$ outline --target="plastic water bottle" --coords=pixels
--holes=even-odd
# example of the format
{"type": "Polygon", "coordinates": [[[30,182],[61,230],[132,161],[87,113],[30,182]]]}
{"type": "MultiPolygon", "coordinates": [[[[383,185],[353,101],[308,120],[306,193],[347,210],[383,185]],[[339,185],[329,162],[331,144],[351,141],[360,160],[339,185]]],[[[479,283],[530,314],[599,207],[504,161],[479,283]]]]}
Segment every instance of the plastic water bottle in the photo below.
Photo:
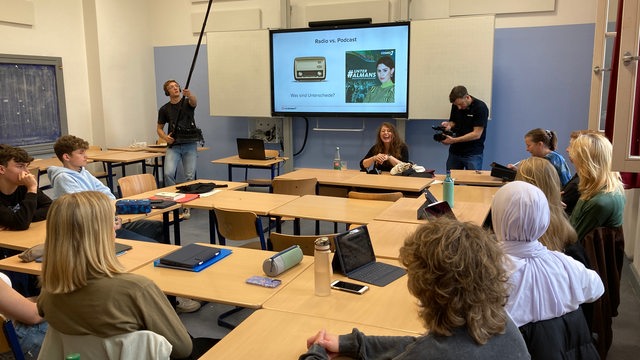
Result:
{"type": "Polygon", "coordinates": [[[451,173],[448,169],[445,179],[443,183],[443,195],[444,201],[447,201],[450,207],[453,208],[454,206],[454,181],[451,177],[451,173]]]}
{"type": "Polygon", "coordinates": [[[332,270],[330,260],[330,242],[328,237],[321,237],[315,240],[314,263],[315,293],[316,296],[329,296],[331,292],[330,284],[332,275],[332,270]]]}
{"type": "Polygon", "coordinates": [[[336,147],[336,149],[333,161],[333,169],[336,170],[341,170],[342,166],[341,165],[341,159],[340,154],[339,147],[336,147]]]}

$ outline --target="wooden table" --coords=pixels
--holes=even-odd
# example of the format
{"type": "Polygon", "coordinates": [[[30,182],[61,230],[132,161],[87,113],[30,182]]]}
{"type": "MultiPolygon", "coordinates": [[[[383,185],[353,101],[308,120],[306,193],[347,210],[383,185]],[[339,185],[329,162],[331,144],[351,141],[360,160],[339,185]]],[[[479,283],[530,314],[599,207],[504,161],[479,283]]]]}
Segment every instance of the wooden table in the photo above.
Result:
{"type": "Polygon", "coordinates": [[[273,179],[276,175],[276,169],[279,176],[279,164],[287,160],[287,157],[277,157],[273,159],[267,160],[261,160],[241,159],[238,155],[234,155],[229,157],[213,160],[212,159],[211,163],[216,164],[226,164],[228,167],[228,180],[232,182],[232,172],[233,168],[242,168],[246,169],[251,168],[257,168],[270,169],[270,178],[273,179]]]}
{"type": "Polygon", "coordinates": [[[293,179],[316,178],[320,185],[338,186],[348,188],[358,188],[381,189],[389,191],[397,191],[409,193],[418,193],[422,191],[432,183],[434,179],[418,177],[397,176],[393,176],[387,173],[379,174],[369,174],[356,170],[345,170],[341,171],[328,169],[303,168],[297,169],[289,173],[278,176],[278,178],[289,179],[293,179]]]}
{"type": "MultiPolygon", "coordinates": [[[[125,253],[118,256],[118,259],[125,268],[126,272],[130,272],[147,264],[169,253],[178,249],[178,246],[173,245],[147,242],[141,241],[122,239],[116,239],[116,242],[132,246],[132,248],[125,253]]],[[[22,262],[17,255],[0,260],[0,269],[36,275],[41,275],[42,264],[34,261],[28,263],[22,262]]]]}
{"type": "Polygon", "coordinates": [[[142,166],[142,173],[146,173],[145,160],[155,158],[162,156],[161,153],[141,151],[134,152],[130,151],[105,151],[93,152],[87,151],[88,158],[95,161],[103,161],[107,166],[107,172],[108,176],[107,178],[108,186],[115,195],[113,180],[113,166],[121,166],[122,170],[122,176],[126,176],[125,165],[136,163],[140,163],[142,166]]]}
{"type": "MultiPolygon", "coordinates": [[[[494,186],[502,186],[505,182],[500,178],[490,176],[491,171],[487,170],[451,170],[451,175],[454,180],[455,184],[466,185],[494,186]]],[[[443,181],[445,177],[444,173],[436,175],[436,179],[442,181],[443,181]]]]}
{"type": "Polygon", "coordinates": [[[44,243],[46,235],[46,219],[45,221],[33,222],[30,225],[29,229],[25,230],[0,230],[0,247],[22,251],[32,247],[38,244],[44,243]]]}
{"type": "MultiPolygon", "coordinates": [[[[153,196],[160,192],[177,192],[176,187],[198,183],[213,183],[228,186],[224,187],[218,188],[221,192],[227,190],[234,190],[241,189],[247,186],[246,183],[215,180],[199,179],[175,185],[157,189],[134,195],[124,198],[127,199],[145,199],[153,196]]],[[[124,222],[135,221],[162,214],[163,218],[163,231],[166,242],[169,243],[169,211],[173,211],[173,219],[179,219],[179,210],[187,203],[176,203],[178,204],[162,209],[152,209],[151,213],[143,214],[120,215],[124,222]]],[[[174,240],[176,245],[181,245],[180,226],[180,221],[174,221],[174,240]]]]}
{"type": "Polygon", "coordinates": [[[413,233],[420,225],[416,223],[400,222],[373,220],[366,225],[369,232],[374,252],[377,258],[399,259],[399,249],[403,246],[405,238],[413,233]]]}
{"type": "Polygon", "coordinates": [[[250,277],[256,275],[265,276],[262,267],[262,262],[276,252],[216,245],[215,247],[231,249],[232,254],[200,272],[194,272],[156,267],[152,263],[134,271],[134,273],[148,277],[156,283],[163,292],[172,295],[251,308],[260,308],[265,302],[282,289],[313,263],[313,257],[304,256],[302,262],[277,277],[283,282],[278,288],[269,288],[248,284],[244,281],[250,277]]]}
{"type": "MultiPolygon", "coordinates": [[[[461,185],[459,186],[454,186],[454,208],[458,201],[467,202],[485,203],[491,205],[494,195],[501,188],[494,186],[467,186],[461,185]]],[[[443,186],[441,182],[437,184],[434,184],[429,187],[429,191],[439,200],[443,200],[443,186]]]]}
{"type": "Polygon", "coordinates": [[[353,224],[365,224],[371,221],[384,211],[394,204],[393,202],[355,199],[326,196],[312,195],[305,195],[301,197],[276,208],[270,211],[270,215],[281,217],[285,216],[290,217],[353,224]]]}
{"type": "MultiPolygon", "coordinates": [[[[312,265],[304,271],[289,284],[264,303],[263,308],[313,316],[321,318],[338,320],[424,334],[425,329],[418,315],[417,299],[408,292],[406,275],[384,287],[369,285],[370,289],[362,295],[358,295],[337,290],[332,290],[330,296],[320,297],[314,295],[314,270],[312,265]]],[[[332,278],[355,282],[342,275],[334,274],[332,278]]],[[[396,260],[386,259],[379,259],[379,261],[400,265],[396,260]]]]}
{"type": "Polygon", "coordinates": [[[272,210],[300,197],[296,195],[289,195],[268,193],[241,191],[222,191],[211,196],[203,198],[196,199],[183,204],[183,207],[203,209],[209,210],[209,219],[210,241],[211,245],[215,243],[216,235],[215,227],[216,221],[214,209],[219,208],[238,211],[248,211],[256,213],[259,216],[268,216],[272,210]]]}
{"type": "MultiPolygon", "coordinates": [[[[425,198],[401,198],[384,211],[374,218],[378,220],[397,222],[404,222],[418,224],[422,224],[427,222],[427,220],[417,220],[417,209],[425,202],[425,198]]],[[[490,203],[470,202],[456,201],[454,205],[453,212],[457,219],[461,221],[469,221],[481,227],[489,211],[490,207],[490,203]]]]}
{"type": "Polygon", "coordinates": [[[369,335],[404,336],[416,336],[416,333],[389,329],[383,326],[373,326],[347,321],[323,318],[301,314],[297,314],[265,309],[261,309],[256,311],[246,319],[199,359],[225,359],[250,360],[263,358],[276,359],[297,359],[299,355],[306,352],[306,339],[323,329],[332,334],[349,334],[354,327],[369,335]]]}

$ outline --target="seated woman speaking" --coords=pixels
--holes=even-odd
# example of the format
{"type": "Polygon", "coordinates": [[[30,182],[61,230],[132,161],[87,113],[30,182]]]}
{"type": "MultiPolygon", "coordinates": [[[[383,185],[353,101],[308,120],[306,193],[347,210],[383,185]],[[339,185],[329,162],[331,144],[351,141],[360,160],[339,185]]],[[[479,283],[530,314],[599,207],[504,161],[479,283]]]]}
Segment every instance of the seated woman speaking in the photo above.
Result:
{"type": "Polygon", "coordinates": [[[360,162],[360,167],[362,171],[366,171],[373,166],[373,169],[379,171],[390,171],[396,165],[401,162],[409,162],[409,154],[408,147],[400,137],[394,126],[391,123],[385,122],[378,126],[376,143],[370,149],[363,159],[360,162]]]}

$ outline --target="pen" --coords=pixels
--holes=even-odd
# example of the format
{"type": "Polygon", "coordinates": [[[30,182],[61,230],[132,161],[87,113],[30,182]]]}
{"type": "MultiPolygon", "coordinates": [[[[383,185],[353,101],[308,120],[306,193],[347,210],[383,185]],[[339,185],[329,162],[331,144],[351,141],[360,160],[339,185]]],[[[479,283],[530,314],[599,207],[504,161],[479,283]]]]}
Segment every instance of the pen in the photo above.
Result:
{"type": "Polygon", "coordinates": [[[517,162],[511,165],[515,166],[513,167],[517,167],[522,160],[521,160],[517,162]]]}

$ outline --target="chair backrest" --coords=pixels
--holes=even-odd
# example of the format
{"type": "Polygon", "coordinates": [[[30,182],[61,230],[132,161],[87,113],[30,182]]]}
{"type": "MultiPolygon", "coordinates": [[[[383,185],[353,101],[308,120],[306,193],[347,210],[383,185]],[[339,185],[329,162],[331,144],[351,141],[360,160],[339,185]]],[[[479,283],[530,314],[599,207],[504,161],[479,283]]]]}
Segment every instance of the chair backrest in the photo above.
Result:
{"type": "Polygon", "coordinates": [[[122,197],[126,197],[157,189],[157,186],[155,178],[152,174],[138,174],[134,175],[131,175],[119,178],[118,183],[122,197]]]}
{"type": "Polygon", "coordinates": [[[317,186],[318,182],[316,178],[308,178],[306,179],[274,179],[272,182],[273,193],[279,194],[296,195],[316,195],[317,191],[317,186]]]}
{"type": "Polygon", "coordinates": [[[288,235],[275,232],[271,232],[270,237],[271,243],[273,247],[273,251],[282,251],[294,245],[299,245],[304,255],[313,256],[315,248],[314,241],[320,237],[328,237],[330,241],[331,251],[335,251],[334,240],[335,234],[321,235],[288,235]]]}
{"type": "Polygon", "coordinates": [[[264,236],[264,232],[262,228],[262,223],[259,218],[255,213],[246,211],[239,211],[215,208],[214,210],[216,218],[216,229],[221,240],[224,241],[224,239],[237,240],[241,241],[255,238],[259,238],[262,250],[266,249],[266,242],[264,236]]]}
{"type": "Polygon", "coordinates": [[[81,359],[104,360],[112,359],[129,360],[144,360],[169,359],[173,347],[165,337],[153,332],[144,330],[103,338],[91,335],[70,335],[64,334],[49,326],[42,345],[38,359],[64,359],[67,354],[78,353],[81,359]]]}
{"type": "Polygon", "coordinates": [[[25,360],[24,355],[20,346],[17,335],[13,326],[12,321],[4,317],[4,315],[0,314],[0,319],[2,322],[2,333],[0,336],[0,354],[11,352],[16,360],[25,360]]]}
{"type": "Polygon", "coordinates": [[[348,192],[348,198],[361,199],[370,200],[391,201],[395,201],[403,197],[403,194],[400,192],[376,193],[369,193],[353,191],[348,192]]]}

